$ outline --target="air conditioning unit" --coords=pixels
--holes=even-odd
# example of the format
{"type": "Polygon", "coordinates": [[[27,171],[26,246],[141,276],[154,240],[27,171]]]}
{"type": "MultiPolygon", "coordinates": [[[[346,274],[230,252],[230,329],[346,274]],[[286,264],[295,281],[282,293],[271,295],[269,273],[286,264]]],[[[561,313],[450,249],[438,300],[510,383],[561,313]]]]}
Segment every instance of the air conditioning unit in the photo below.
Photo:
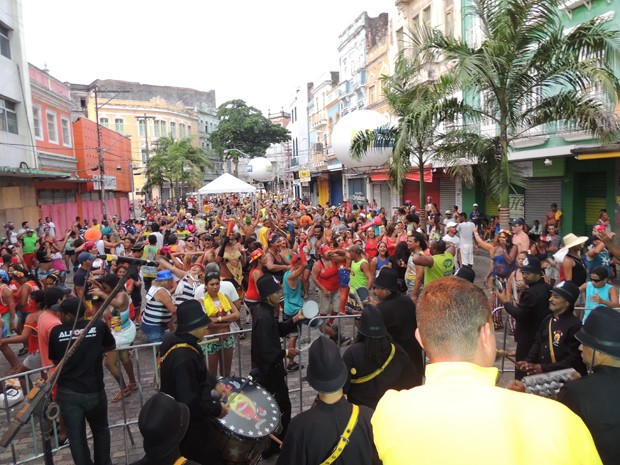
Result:
{"type": "Polygon", "coordinates": [[[314,143],[314,149],[315,153],[322,153],[324,149],[324,147],[323,143],[314,143]]]}

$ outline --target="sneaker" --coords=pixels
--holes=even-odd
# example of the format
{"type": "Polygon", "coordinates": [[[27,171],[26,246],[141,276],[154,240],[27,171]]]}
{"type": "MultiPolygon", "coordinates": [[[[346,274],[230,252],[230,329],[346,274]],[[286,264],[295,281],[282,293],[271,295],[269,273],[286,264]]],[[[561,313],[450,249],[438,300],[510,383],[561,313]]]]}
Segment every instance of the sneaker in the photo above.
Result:
{"type": "Polygon", "coordinates": [[[293,362],[292,364],[288,364],[286,368],[286,371],[289,372],[293,372],[299,370],[300,366],[297,362],[293,362]]]}
{"type": "Polygon", "coordinates": [[[23,356],[28,354],[28,349],[24,348],[23,348],[19,350],[18,355],[19,356],[23,356]]]}
{"type": "Polygon", "coordinates": [[[21,389],[10,388],[6,388],[4,393],[0,393],[0,408],[7,408],[7,404],[9,408],[20,402],[24,399],[24,395],[21,389]]]}
{"type": "Polygon", "coordinates": [[[340,347],[345,347],[351,345],[353,341],[353,338],[351,337],[346,337],[342,339],[340,343],[340,347]]]}

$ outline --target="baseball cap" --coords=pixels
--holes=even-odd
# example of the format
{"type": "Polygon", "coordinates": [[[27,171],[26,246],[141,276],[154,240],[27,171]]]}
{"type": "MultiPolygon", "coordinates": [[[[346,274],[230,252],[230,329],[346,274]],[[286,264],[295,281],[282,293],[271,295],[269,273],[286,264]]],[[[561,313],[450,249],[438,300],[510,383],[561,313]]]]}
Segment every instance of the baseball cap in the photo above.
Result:
{"type": "Polygon", "coordinates": [[[524,220],[520,218],[515,218],[517,219],[513,219],[510,224],[512,225],[516,225],[523,226],[525,224],[524,220]]]}
{"type": "Polygon", "coordinates": [[[81,252],[78,257],[78,261],[79,263],[83,263],[88,260],[93,260],[97,257],[96,256],[90,253],[86,252],[81,252]]]}

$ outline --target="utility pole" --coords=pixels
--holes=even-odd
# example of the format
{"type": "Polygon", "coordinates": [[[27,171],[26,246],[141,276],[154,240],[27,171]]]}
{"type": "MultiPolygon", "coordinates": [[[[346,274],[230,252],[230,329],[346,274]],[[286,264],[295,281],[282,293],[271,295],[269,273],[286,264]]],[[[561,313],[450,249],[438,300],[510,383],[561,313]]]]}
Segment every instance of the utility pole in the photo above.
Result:
{"type": "Polygon", "coordinates": [[[95,112],[97,136],[97,142],[98,166],[100,174],[100,197],[102,208],[102,221],[107,219],[107,209],[105,201],[105,190],[104,177],[105,171],[103,153],[101,128],[99,120],[99,114],[98,93],[113,93],[115,94],[100,107],[103,107],[113,99],[120,93],[128,93],[132,90],[99,90],[96,84],[89,89],[94,92],[95,98],[95,112]]]}
{"type": "MultiPolygon", "coordinates": [[[[136,116],[136,118],[139,122],[143,120],[144,122],[144,129],[145,145],[145,149],[147,160],[148,162],[149,155],[149,151],[148,128],[148,120],[150,119],[154,120],[157,118],[154,116],[149,116],[145,113],[144,112],[143,116],[136,116]]],[[[132,173],[132,181],[133,179],[133,171],[132,173]]],[[[135,206],[134,204],[134,208],[135,210],[135,206]]],[[[161,197],[161,192],[160,195],[161,197]]]]}

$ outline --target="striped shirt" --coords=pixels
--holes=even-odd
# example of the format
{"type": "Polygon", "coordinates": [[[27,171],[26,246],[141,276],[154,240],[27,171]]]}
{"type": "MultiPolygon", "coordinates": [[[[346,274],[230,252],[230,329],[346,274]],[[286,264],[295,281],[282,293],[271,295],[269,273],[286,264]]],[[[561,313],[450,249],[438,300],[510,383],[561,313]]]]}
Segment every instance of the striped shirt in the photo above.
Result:
{"type": "Polygon", "coordinates": [[[146,305],[143,313],[142,320],[144,322],[151,325],[166,325],[172,319],[172,315],[162,302],[155,300],[154,296],[161,288],[170,295],[169,291],[164,288],[156,286],[152,286],[146,295],[146,305]]]}
{"type": "Polygon", "coordinates": [[[176,306],[177,306],[186,301],[194,299],[195,291],[198,286],[198,281],[191,280],[193,282],[190,282],[190,276],[188,274],[180,280],[177,286],[175,293],[174,302],[176,306]]]}

